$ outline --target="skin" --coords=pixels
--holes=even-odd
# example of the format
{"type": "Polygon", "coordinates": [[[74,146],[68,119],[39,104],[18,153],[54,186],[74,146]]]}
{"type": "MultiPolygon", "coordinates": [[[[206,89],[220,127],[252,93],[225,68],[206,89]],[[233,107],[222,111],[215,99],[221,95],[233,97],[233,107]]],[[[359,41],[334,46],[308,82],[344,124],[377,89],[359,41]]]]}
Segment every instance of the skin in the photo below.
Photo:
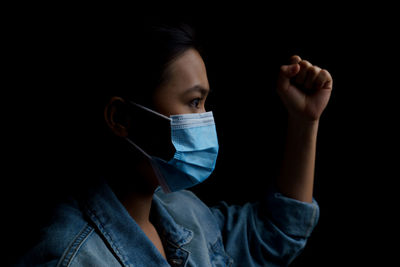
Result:
{"type": "MultiPolygon", "coordinates": [[[[156,111],[167,116],[176,114],[195,113],[200,113],[205,112],[204,104],[209,91],[209,85],[205,65],[199,53],[193,49],[189,49],[173,61],[167,69],[167,79],[155,92],[153,101],[156,111]]],[[[158,183],[149,163],[139,152],[135,156],[136,165],[127,170],[131,177],[135,177],[135,179],[123,179],[122,184],[120,179],[110,181],[110,185],[117,196],[129,213],[160,252],[163,257],[166,258],[165,252],[159,235],[156,229],[150,220],[150,212],[153,195],[158,183]]],[[[105,109],[105,119],[108,125],[117,136],[123,137],[127,137],[129,130],[128,123],[119,123],[116,117],[118,112],[117,103],[125,101],[118,97],[113,97],[105,109]]]]}
{"type": "MultiPolygon", "coordinates": [[[[311,64],[297,56],[293,56],[289,64],[281,67],[277,85],[277,91],[289,113],[289,124],[284,157],[277,183],[279,190],[286,196],[302,201],[311,202],[313,188],[316,142],[319,119],[328,102],[332,88],[332,79],[329,72],[311,64]],[[307,94],[296,86],[300,85],[309,91],[307,94]]],[[[189,49],[175,59],[169,66],[167,70],[167,79],[155,92],[153,102],[157,111],[167,116],[175,114],[196,113],[206,112],[204,105],[209,91],[209,85],[205,65],[199,53],[193,49],[189,49]]],[[[137,222],[143,231],[158,249],[162,255],[166,258],[162,243],[157,230],[150,220],[150,210],[154,191],[158,184],[149,164],[145,158],[139,153],[135,155],[137,164],[129,167],[130,176],[135,178],[111,183],[112,188],[133,219],[137,222]]],[[[125,101],[118,97],[113,97],[105,109],[105,119],[108,125],[117,136],[126,137],[129,131],[128,123],[120,123],[115,118],[118,111],[116,103],[125,101]]]]}
{"type": "Polygon", "coordinates": [[[312,202],[315,162],[316,144],[319,120],[323,111],[327,105],[330,97],[333,86],[333,79],[328,71],[317,66],[313,66],[310,62],[306,61],[295,55],[291,57],[290,62],[292,64],[282,66],[278,78],[277,87],[277,91],[288,111],[288,128],[284,156],[279,176],[277,182],[278,189],[286,196],[305,202],[312,202]],[[299,85],[305,88],[309,93],[306,93],[293,84],[293,80],[299,85]]]}

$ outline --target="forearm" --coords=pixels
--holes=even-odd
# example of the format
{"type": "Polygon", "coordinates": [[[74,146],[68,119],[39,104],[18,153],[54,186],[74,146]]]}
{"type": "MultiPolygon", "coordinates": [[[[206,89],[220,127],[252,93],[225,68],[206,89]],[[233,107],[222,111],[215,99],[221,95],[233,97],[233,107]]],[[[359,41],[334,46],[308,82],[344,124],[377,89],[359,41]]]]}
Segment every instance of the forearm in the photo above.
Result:
{"type": "Polygon", "coordinates": [[[286,140],[285,150],[280,172],[277,182],[277,187],[283,195],[305,202],[312,202],[314,176],[317,134],[318,130],[318,121],[311,123],[301,123],[293,119],[289,118],[288,123],[288,130],[286,140]]]}

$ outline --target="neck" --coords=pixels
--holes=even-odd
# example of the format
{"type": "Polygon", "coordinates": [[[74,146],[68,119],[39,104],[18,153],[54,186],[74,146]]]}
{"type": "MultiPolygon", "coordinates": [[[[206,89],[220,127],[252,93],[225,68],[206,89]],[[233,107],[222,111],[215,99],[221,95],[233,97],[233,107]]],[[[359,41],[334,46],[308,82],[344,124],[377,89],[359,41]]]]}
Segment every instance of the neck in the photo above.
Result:
{"type": "Polygon", "coordinates": [[[152,202],[154,192],[158,185],[150,164],[147,160],[141,160],[136,166],[127,171],[122,172],[122,174],[115,173],[108,176],[111,178],[110,185],[117,197],[131,216],[140,227],[150,225],[150,213],[152,202]]]}
{"type": "Polygon", "coordinates": [[[122,196],[120,199],[121,202],[130,215],[140,227],[142,227],[150,224],[150,213],[152,202],[153,197],[153,193],[146,194],[133,192],[128,195],[122,196]]]}

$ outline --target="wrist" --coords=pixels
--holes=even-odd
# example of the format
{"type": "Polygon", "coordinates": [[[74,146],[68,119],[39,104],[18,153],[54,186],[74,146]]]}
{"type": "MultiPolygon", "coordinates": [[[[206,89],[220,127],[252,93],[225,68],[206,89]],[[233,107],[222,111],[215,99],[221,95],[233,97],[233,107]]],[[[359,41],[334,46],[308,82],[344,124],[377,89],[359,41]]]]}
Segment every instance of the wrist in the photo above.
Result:
{"type": "Polygon", "coordinates": [[[291,138],[315,138],[317,134],[319,125],[319,120],[303,120],[289,116],[288,119],[288,133],[291,138]]]}
{"type": "Polygon", "coordinates": [[[318,127],[319,123],[319,119],[312,120],[308,119],[304,119],[289,115],[288,118],[288,124],[296,127],[305,128],[314,128],[318,127]]]}

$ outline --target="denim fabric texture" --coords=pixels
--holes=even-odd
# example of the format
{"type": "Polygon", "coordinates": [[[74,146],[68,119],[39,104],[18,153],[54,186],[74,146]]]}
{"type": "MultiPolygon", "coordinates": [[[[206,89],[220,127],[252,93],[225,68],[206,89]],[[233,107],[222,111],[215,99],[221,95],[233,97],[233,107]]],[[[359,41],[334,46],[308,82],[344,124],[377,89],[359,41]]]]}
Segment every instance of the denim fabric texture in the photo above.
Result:
{"type": "Polygon", "coordinates": [[[248,203],[242,206],[228,205],[225,201],[214,207],[208,207],[191,192],[186,190],[165,194],[160,187],[155,192],[152,204],[151,219],[161,237],[168,260],[164,259],[156,248],[128,213],[106,182],[103,180],[91,188],[84,198],[80,199],[71,198],[58,206],[49,225],[43,228],[41,241],[28,252],[16,266],[133,266],[137,267],[188,266],[241,266],[245,267],[256,266],[286,266],[301,252],[318,220],[319,208],[316,202],[304,203],[284,196],[274,191],[266,192],[265,198],[255,203],[248,203]]]}

